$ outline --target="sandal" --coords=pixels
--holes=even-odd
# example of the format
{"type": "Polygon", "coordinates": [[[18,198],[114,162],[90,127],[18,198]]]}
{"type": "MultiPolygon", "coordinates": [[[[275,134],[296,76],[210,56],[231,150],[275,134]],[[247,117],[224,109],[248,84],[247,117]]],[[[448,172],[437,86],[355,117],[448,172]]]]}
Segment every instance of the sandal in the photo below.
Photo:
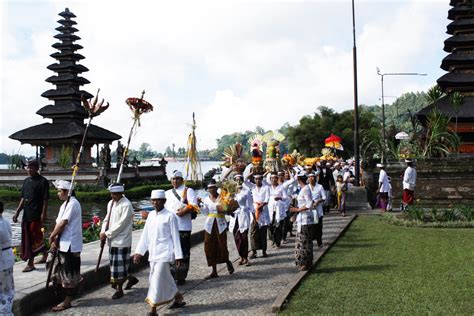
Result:
{"type": "Polygon", "coordinates": [[[23,270],[22,272],[30,272],[35,270],[37,269],[33,266],[34,267],[28,266],[26,266],[23,270]]]}
{"type": "Polygon", "coordinates": [[[219,274],[215,274],[211,273],[211,274],[205,277],[204,279],[207,280],[214,278],[220,277],[217,275],[219,274]]]}
{"type": "Polygon", "coordinates": [[[50,310],[53,312],[58,312],[63,311],[72,307],[72,305],[66,306],[61,303],[55,306],[50,310]]]}
{"type": "Polygon", "coordinates": [[[118,299],[123,297],[124,295],[123,291],[117,291],[113,294],[112,299],[118,299]]]}
{"type": "Polygon", "coordinates": [[[233,274],[234,272],[235,271],[233,266],[231,262],[227,262],[226,265],[227,265],[227,269],[229,274],[233,274]]]}
{"type": "Polygon", "coordinates": [[[167,308],[170,309],[174,309],[184,307],[182,306],[186,305],[186,302],[182,301],[178,302],[174,301],[172,305],[167,308]]]}

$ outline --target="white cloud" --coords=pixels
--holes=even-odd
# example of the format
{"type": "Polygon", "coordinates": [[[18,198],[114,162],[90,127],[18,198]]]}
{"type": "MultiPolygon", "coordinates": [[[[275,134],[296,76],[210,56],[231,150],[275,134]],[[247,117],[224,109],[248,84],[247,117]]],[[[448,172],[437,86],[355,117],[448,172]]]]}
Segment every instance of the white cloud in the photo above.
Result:
{"type": "MultiPolygon", "coordinates": [[[[295,1],[233,1],[229,2],[207,1],[201,2],[181,1],[173,2],[45,1],[32,4],[32,9],[41,7],[30,26],[28,17],[9,18],[3,23],[2,44],[0,153],[16,151],[19,143],[8,139],[9,134],[31,125],[42,123],[42,118],[33,113],[50,102],[39,95],[53,86],[43,81],[54,74],[45,68],[54,61],[49,55],[55,51],[51,46],[57,40],[53,38],[58,13],[67,6],[77,15],[80,43],[85,48],[79,52],[87,58],[80,62],[91,70],[82,75],[92,82],[84,88],[93,94],[99,86],[102,96],[111,103],[111,108],[93,122],[121,135],[126,140],[131,124],[130,113],[124,101],[127,97],[138,96],[145,89],[145,98],[155,105],[155,111],[142,117],[142,123],[131,143],[135,149],[143,142],[150,143],[153,149],[163,151],[169,145],[185,146],[192,112],[197,113],[199,145],[203,148],[211,148],[222,134],[253,129],[258,125],[267,129],[280,127],[285,122],[295,123],[304,115],[313,113],[319,105],[331,106],[338,111],[352,108],[352,28],[348,2],[295,1]],[[31,33],[22,36],[19,28],[31,33]]],[[[402,1],[382,3],[374,1],[357,2],[357,33],[359,72],[359,102],[367,104],[379,103],[380,81],[374,67],[379,66],[384,72],[428,72],[428,77],[387,78],[386,95],[399,95],[408,91],[424,89],[432,85],[441,74],[439,63],[445,54],[442,50],[448,5],[437,1],[402,1]]],[[[3,13],[18,12],[15,2],[2,5],[3,13]]]]}

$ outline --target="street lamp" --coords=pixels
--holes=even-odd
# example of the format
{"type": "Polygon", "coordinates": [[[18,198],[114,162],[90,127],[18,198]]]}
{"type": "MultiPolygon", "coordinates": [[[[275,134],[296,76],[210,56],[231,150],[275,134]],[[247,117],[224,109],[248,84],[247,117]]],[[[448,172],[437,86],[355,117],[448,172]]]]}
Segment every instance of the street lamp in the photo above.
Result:
{"type": "Polygon", "coordinates": [[[404,73],[381,73],[380,69],[377,66],[376,71],[377,69],[377,73],[381,78],[381,87],[382,109],[382,126],[383,140],[383,144],[382,161],[383,161],[385,157],[386,145],[386,137],[385,120],[385,116],[384,95],[384,76],[425,76],[428,74],[424,73],[412,73],[408,72],[404,73]]]}

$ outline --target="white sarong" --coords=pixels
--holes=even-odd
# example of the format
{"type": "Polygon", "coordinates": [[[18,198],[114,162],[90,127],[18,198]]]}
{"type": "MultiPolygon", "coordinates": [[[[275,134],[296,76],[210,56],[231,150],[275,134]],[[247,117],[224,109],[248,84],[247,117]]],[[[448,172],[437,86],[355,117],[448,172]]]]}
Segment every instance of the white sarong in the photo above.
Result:
{"type": "Polygon", "coordinates": [[[177,293],[178,289],[176,285],[170,269],[170,262],[150,262],[149,288],[147,296],[145,300],[150,306],[155,307],[161,305],[166,304],[172,301],[177,293]]]}

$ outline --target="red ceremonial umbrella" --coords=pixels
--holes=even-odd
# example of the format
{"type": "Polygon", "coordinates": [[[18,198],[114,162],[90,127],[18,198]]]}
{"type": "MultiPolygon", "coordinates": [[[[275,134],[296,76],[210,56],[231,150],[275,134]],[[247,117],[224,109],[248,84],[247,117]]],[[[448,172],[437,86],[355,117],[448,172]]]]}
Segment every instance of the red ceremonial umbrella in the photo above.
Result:
{"type": "Polygon", "coordinates": [[[331,133],[329,137],[325,139],[325,146],[330,148],[334,148],[339,150],[343,150],[343,148],[341,144],[342,139],[332,133],[331,133]]]}

